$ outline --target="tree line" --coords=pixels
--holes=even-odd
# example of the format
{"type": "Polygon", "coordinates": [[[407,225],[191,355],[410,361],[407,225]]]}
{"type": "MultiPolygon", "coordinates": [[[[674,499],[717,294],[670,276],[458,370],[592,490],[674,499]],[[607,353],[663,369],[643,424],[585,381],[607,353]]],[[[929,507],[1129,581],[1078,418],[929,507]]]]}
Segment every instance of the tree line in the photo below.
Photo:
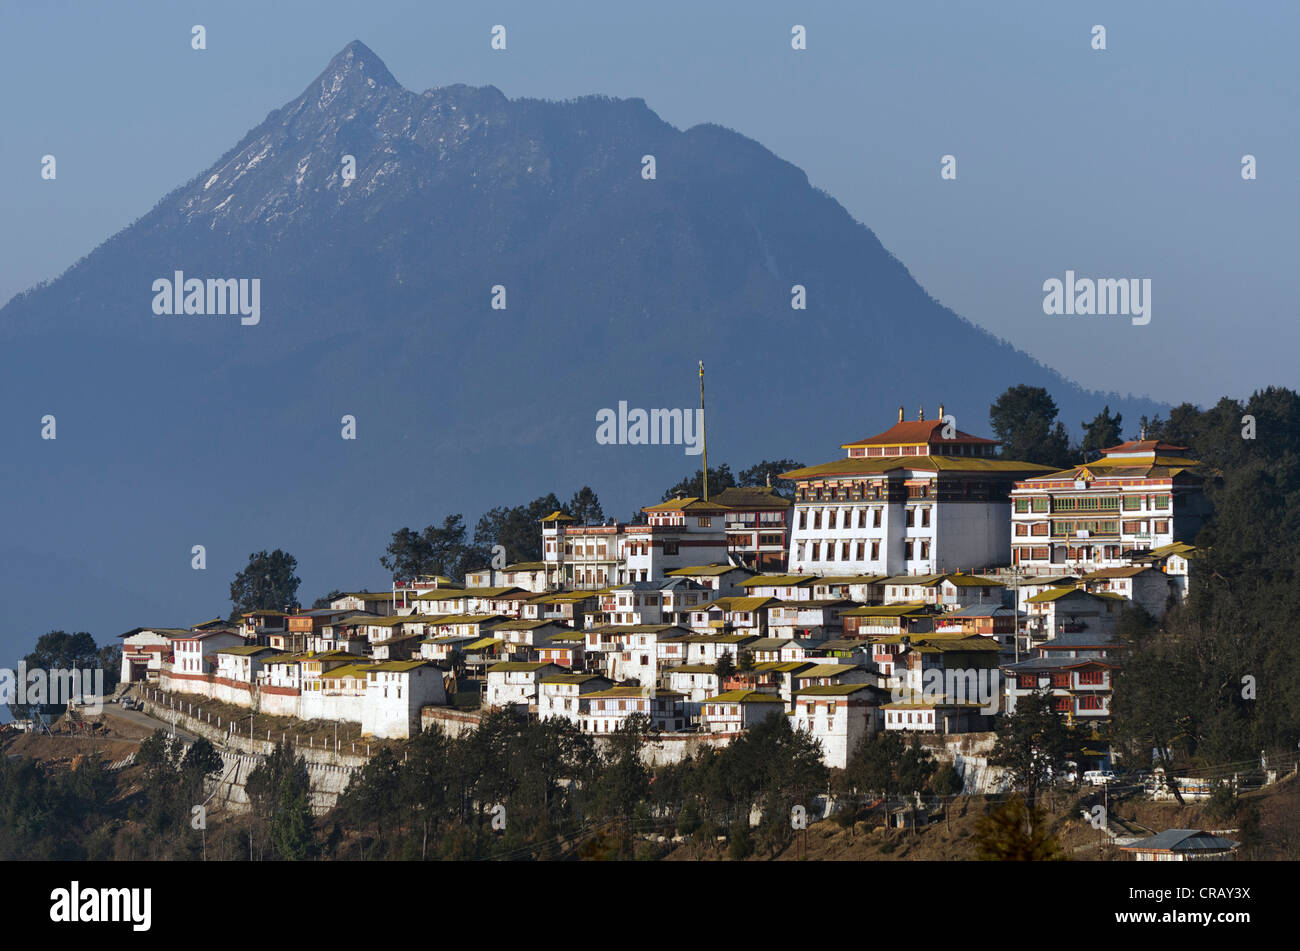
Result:
{"type": "Polygon", "coordinates": [[[722,750],[706,747],[687,760],[652,770],[643,763],[642,747],[653,739],[648,718],[636,714],[611,735],[604,749],[566,720],[535,721],[493,710],[471,732],[452,738],[431,729],[407,742],[403,758],[385,748],[356,775],[327,822],[346,829],[349,857],[448,859],[656,858],[662,850],[645,836],[682,834],[709,848],[722,833],[746,856],[755,849],[778,850],[790,841],[792,808],[826,790],[828,772],[822,763],[819,745],[806,734],[792,731],[785,717],[774,717],[751,729],[722,750]],[[761,819],[751,832],[750,819],[755,811],[761,819]]]}
{"type": "Polygon", "coordinates": [[[1243,402],[1226,397],[1207,411],[1186,403],[1174,408],[1167,419],[1147,420],[1148,437],[1192,448],[1208,469],[1205,490],[1212,512],[1196,539],[1197,551],[1190,562],[1190,592],[1186,603],[1171,610],[1159,624],[1141,617],[1121,633],[1132,649],[1126,654],[1114,697],[1113,718],[1116,735],[1136,760],[1149,765],[1153,751],[1170,776],[1198,766],[1259,760],[1261,753],[1293,752],[1300,738],[1300,643],[1292,632],[1300,600],[1300,396],[1288,389],[1267,387],[1243,402]]]}

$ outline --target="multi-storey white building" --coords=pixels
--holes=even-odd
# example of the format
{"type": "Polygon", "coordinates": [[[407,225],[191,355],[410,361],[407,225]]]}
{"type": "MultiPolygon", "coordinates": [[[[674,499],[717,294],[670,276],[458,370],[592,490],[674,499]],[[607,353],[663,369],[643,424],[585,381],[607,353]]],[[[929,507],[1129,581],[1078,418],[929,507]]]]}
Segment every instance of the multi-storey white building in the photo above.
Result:
{"type": "Polygon", "coordinates": [[[634,680],[641,685],[656,684],[658,677],[658,645],[661,640],[688,634],[686,629],[670,625],[627,624],[597,626],[586,630],[585,654],[614,682],[634,680]]]}
{"type": "Polygon", "coordinates": [[[792,503],[778,494],[770,487],[732,487],[719,492],[711,501],[726,507],[725,526],[729,553],[736,563],[759,570],[784,570],[786,565],[789,518],[792,503]]]}
{"type": "Polygon", "coordinates": [[[467,572],[465,576],[465,586],[472,588],[487,588],[503,586],[511,586],[534,593],[542,593],[547,590],[546,563],[542,561],[513,563],[500,569],[488,567],[467,572]]]}
{"type": "Polygon", "coordinates": [[[1133,558],[1135,564],[1148,565],[1159,570],[1169,578],[1180,601],[1185,600],[1188,595],[1190,566],[1189,560],[1196,552],[1195,546],[1187,543],[1177,542],[1170,545],[1159,547],[1133,558]]]}
{"type": "Polygon", "coordinates": [[[557,510],[542,520],[543,573],[547,587],[590,590],[637,582],[662,583],[671,571],[701,566],[730,564],[725,518],[731,509],[717,503],[692,497],[675,499],[643,509],[647,521],[636,524],[611,523],[600,525],[574,526],[570,517],[557,510]]]}
{"type": "Polygon", "coordinates": [[[1091,592],[1083,588],[1053,587],[1027,599],[1025,605],[1027,615],[1024,627],[1030,638],[1040,640],[1062,635],[1087,631],[1096,634],[1108,634],[1114,631],[1121,613],[1128,602],[1123,596],[1107,591],[1091,592]]]}
{"type": "Polygon", "coordinates": [[[192,631],[185,635],[172,639],[173,661],[173,668],[176,672],[200,674],[212,672],[215,668],[217,652],[223,649],[243,645],[247,642],[242,636],[231,631],[218,631],[192,631]]]}
{"type": "Polygon", "coordinates": [[[564,673],[547,677],[538,682],[538,719],[543,720],[550,718],[564,718],[577,725],[590,708],[585,695],[609,689],[613,686],[611,681],[596,674],[574,673],[564,673]]]}
{"type": "Polygon", "coordinates": [[[880,690],[865,683],[840,683],[842,684],[809,686],[795,691],[791,725],[793,729],[807,732],[820,742],[824,761],[828,767],[844,769],[863,738],[875,734],[881,727],[880,690]]]}
{"type": "Polygon", "coordinates": [[[755,574],[748,569],[727,564],[719,565],[693,566],[666,571],[667,576],[685,578],[711,590],[714,595],[723,596],[743,593],[742,583],[755,574]]]}
{"type": "MultiPolygon", "coordinates": [[[[669,624],[688,623],[690,614],[709,602],[712,591],[686,578],[676,577],[660,582],[629,582],[609,589],[600,595],[600,609],[603,622],[609,624],[669,624]]],[[[595,625],[595,619],[589,615],[587,623],[595,625]]]]}
{"type": "Polygon", "coordinates": [[[712,733],[736,734],[770,717],[784,715],[785,704],[779,695],[753,690],[733,690],[705,699],[701,704],[700,725],[702,731],[712,733]]]}
{"type": "Polygon", "coordinates": [[[1161,571],[1138,564],[1125,567],[1107,568],[1085,576],[1082,581],[1086,589],[1094,593],[1109,593],[1116,594],[1139,605],[1156,618],[1162,618],[1171,604],[1181,599],[1179,587],[1173,578],[1161,571]]]}
{"type": "Polygon", "coordinates": [[[646,524],[627,525],[621,546],[623,559],[619,566],[620,582],[644,581],[659,582],[664,580],[668,572],[680,568],[728,561],[727,538],[724,521],[730,510],[714,502],[692,497],[676,499],[642,509],[647,517],[646,524]]]}
{"type": "Polygon", "coordinates": [[[537,704],[539,683],[543,680],[567,673],[562,667],[544,662],[501,662],[487,668],[486,687],[484,706],[491,708],[518,705],[537,704]]]}
{"type": "Polygon", "coordinates": [[[192,633],[187,629],[147,628],[137,627],[119,636],[123,641],[120,680],[125,683],[141,681],[157,682],[160,672],[171,662],[173,655],[173,641],[178,638],[187,637],[192,633]]]}
{"type": "Polygon", "coordinates": [[[1125,566],[1144,553],[1180,542],[1192,543],[1207,513],[1198,461],[1185,455],[1186,448],[1152,440],[1132,441],[1104,450],[1101,459],[1064,470],[1018,480],[1012,492],[1011,542],[1013,563],[1030,572],[1058,574],[1065,570],[1083,572],[1125,566]]]}
{"type": "Polygon", "coordinates": [[[797,485],[789,562],[790,573],[820,575],[913,575],[977,569],[1006,564],[1011,556],[1005,529],[1010,515],[1009,493],[1015,480],[1052,471],[1047,467],[996,457],[997,441],[969,435],[944,422],[942,405],[939,420],[905,421],[900,407],[898,423],[883,433],[843,445],[847,458],[783,474],[797,485]]]}
{"type": "Polygon", "coordinates": [[[1062,634],[1039,647],[1036,657],[1016,663],[1003,665],[1006,713],[1014,713],[1018,699],[1040,690],[1050,691],[1055,709],[1070,722],[1096,722],[1108,719],[1110,715],[1115,673],[1120,670],[1127,646],[1114,642],[1109,636],[1092,633],[1062,634]]]}
{"type": "Polygon", "coordinates": [[[620,547],[625,526],[612,520],[609,524],[580,526],[574,525],[571,517],[558,510],[542,519],[544,579],[547,587],[590,590],[603,588],[628,578],[619,578],[620,547]]]}
{"type": "Polygon", "coordinates": [[[682,706],[683,696],[674,691],[642,686],[618,686],[605,690],[584,695],[588,706],[579,728],[588,733],[607,734],[614,732],[626,723],[628,717],[639,714],[650,718],[653,730],[665,732],[682,730],[687,726],[682,706]]]}

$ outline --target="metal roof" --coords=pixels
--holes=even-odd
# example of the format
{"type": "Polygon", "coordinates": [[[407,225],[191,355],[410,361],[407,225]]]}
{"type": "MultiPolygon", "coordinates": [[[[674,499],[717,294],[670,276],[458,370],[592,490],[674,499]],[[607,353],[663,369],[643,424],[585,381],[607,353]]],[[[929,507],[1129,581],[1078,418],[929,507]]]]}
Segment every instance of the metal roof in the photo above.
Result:
{"type": "Polygon", "coordinates": [[[1237,848],[1240,843],[1201,830],[1189,829],[1170,829],[1160,833],[1155,836],[1125,845],[1120,848],[1129,851],[1199,852],[1206,851],[1228,851],[1237,848]]]}

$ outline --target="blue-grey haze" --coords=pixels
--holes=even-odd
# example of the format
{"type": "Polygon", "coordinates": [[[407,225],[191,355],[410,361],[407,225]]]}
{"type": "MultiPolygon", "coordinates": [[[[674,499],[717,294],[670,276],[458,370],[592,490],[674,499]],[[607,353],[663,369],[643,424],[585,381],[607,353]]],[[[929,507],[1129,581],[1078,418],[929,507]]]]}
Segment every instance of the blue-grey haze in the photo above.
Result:
{"type": "MultiPolygon", "coordinates": [[[[349,39],[363,39],[407,89],[492,84],[510,98],[566,99],[592,93],[638,98],[679,130],[710,121],[738,131],[795,165],[869,228],[938,301],[1090,389],[1204,403],[1271,384],[1296,385],[1294,228],[1300,150],[1295,112],[1300,7],[1286,2],[1231,3],[680,3],[658,0],[644,4],[251,3],[7,4],[0,13],[0,87],[7,91],[0,159],[0,301],[62,271],[213,162],[272,110],[293,99],[349,39]],[[1152,324],[1050,319],[1042,313],[1042,282],[1068,269],[1091,276],[1152,278],[1154,303],[1152,324]],[[508,27],[508,51],[489,49],[489,29],[498,22],[508,27]],[[1239,162],[1246,152],[1258,157],[1259,180],[1242,181],[1239,162]],[[49,152],[58,158],[58,180],[40,180],[40,158],[49,152]],[[790,26],[806,25],[809,49],[790,50],[790,26]],[[939,179],[940,156],[957,157],[957,181],[939,179]],[[190,26],[206,26],[208,50],[190,49],[190,26]],[[1089,48],[1092,24],[1106,25],[1107,50],[1089,48]]],[[[0,545],[5,598],[0,646],[11,655],[49,627],[88,628],[102,641],[133,623],[184,624],[225,612],[231,553],[203,579],[116,572],[98,544],[93,556],[62,541],[50,548],[41,532],[26,532],[0,545]]],[[[438,507],[371,518],[332,552],[297,550],[290,538],[232,541],[239,552],[282,544],[299,554],[308,598],[335,584],[383,584],[376,560],[387,530],[441,516],[438,507]],[[318,565],[345,563],[350,545],[365,549],[365,572],[350,578],[327,576],[318,565]]],[[[126,460],[105,458],[79,497],[4,498],[5,509],[46,510],[51,520],[92,511],[128,550],[139,527],[129,513],[113,514],[126,460]]],[[[272,506],[245,486],[225,498],[194,501],[214,521],[227,506],[272,506]]],[[[859,416],[847,422],[848,438],[875,422],[859,416]]]]}

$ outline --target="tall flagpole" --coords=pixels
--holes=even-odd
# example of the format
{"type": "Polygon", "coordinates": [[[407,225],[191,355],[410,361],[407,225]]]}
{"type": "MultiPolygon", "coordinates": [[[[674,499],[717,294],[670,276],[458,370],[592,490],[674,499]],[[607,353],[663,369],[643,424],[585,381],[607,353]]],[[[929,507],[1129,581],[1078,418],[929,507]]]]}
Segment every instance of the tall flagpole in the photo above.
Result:
{"type": "Polygon", "coordinates": [[[701,421],[700,421],[703,452],[703,501],[708,502],[707,440],[705,430],[704,371],[702,359],[699,363],[700,391],[701,421]]]}

